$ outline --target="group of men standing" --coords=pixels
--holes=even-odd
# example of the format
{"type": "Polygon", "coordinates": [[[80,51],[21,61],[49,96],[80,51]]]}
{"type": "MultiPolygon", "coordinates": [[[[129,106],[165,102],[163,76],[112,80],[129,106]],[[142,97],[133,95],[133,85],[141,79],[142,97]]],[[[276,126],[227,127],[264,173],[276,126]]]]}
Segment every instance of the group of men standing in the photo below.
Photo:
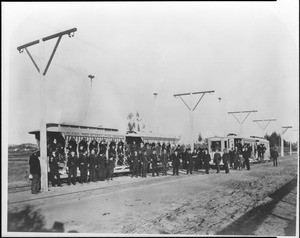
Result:
{"type": "MultiPolygon", "coordinates": [[[[62,184],[59,171],[62,167],[60,166],[61,158],[66,158],[65,166],[68,174],[67,185],[76,184],[77,180],[77,171],[79,168],[80,174],[79,182],[83,183],[109,180],[113,180],[113,177],[115,165],[129,165],[132,177],[136,177],[140,176],[146,178],[148,173],[152,173],[152,176],[166,175],[169,168],[169,162],[172,162],[173,175],[179,175],[179,169],[180,167],[186,170],[186,174],[191,174],[195,171],[199,171],[199,169],[205,169],[206,174],[209,174],[211,158],[207,148],[194,149],[193,153],[189,147],[184,150],[182,146],[172,147],[168,144],[152,143],[141,143],[137,144],[134,140],[132,144],[125,144],[121,141],[117,144],[113,141],[109,144],[103,140],[98,143],[95,139],[89,142],[84,138],[77,144],[73,137],[68,142],[66,156],[62,155],[64,152],[60,143],[55,139],[49,143],[48,151],[49,161],[49,179],[54,187],[62,184]]],[[[224,149],[222,157],[218,149],[214,154],[213,161],[216,166],[217,173],[219,173],[221,161],[223,161],[225,173],[229,173],[229,169],[237,169],[246,168],[250,171],[250,164],[249,160],[252,152],[252,147],[246,143],[243,147],[241,144],[237,144],[235,148],[228,149],[224,149]]],[[[37,153],[33,153],[30,159],[30,173],[34,174],[32,186],[32,193],[37,193],[40,186],[40,167],[37,153]]],[[[258,147],[259,156],[263,156],[264,151],[263,147],[258,147]]]]}
{"type": "Polygon", "coordinates": [[[132,173],[132,177],[136,177],[140,176],[144,178],[147,178],[147,173],[152,172],[152,176],[159,176],[159,168],[161,167],[163,176],[167,176],[168,165],[169,161],[172,160],[173,170],[173,175],[179,175],[178,172],[180,164],[179,156],[177,150],[174,154],[170,155],[170,148],[164,145],[164,143],[161,147],[160,143],[154,144],[156,143],[148,144],[141,143],[138,145],[134,140],[132,146],[127,146],[125,151],[127,159],[127,163],[129,164],[131,173],[132,173]]]}
{"type": "MultiPolygon", "coordinates": [[[[66,166],[68,175],[67,184],[70,185],[72,184],[75,185],[77,181],[77,171],[79,168],[80,174],[80,183],[94,182],[106,180],[113,180],[113,176],[117,155],[118,154],[119,161],[123,161],[121,160],[124,159],[124,155],[123,148],[124,144],[122,141],[118,143],[118,147],[116,150],[116,142],[112,141],[109,145],[104,140],[99,143],[96,140],[92,140],[89,144],[84,137],[77,145],[75,139],[71,138],[68,144],[67,149],[67,157],[65,166],[66,166]]],[[[61,186],[61,181],[59,171],[59,152],[54,145],[50,146],[51,152],[51,156],[49,157],[50,179],[52,186],[56,185],[61,186]]]]}
{"type": "Polygon", "coordinates": [[[195,171],[197,171],[203,167],[206,169],[206,173],[209,173],[210,167],[209,163],[211,159],[207,149],[203,151],[203,154],[200,154],[196,149],[192,154],[190,148],[188,148],[183,152],[182,148],[178,145],[176,148],[164,146],[164,144],[160,145],[160,143],[145,144],[141,143],[138,146],[134,141],[131,146],[126,149],[127,160],[130,166],[130,169],[132,173],[132,177],[146,177],[147,172],[152,172],[152,176],[159,176],[159,167],[163,176],[167,176],[167,171],[169,167],[169,162],[171,162],[173,170],[173,175],[179,175],[179,169],[181,165],[183,169],[186,169],[186,174],[191,174],[195,171]],[[202,159],[203,157],[203,161],[204,167],[202,164],[202,159]],[[198,161],[201,161],[199,166],[198,161]]]}

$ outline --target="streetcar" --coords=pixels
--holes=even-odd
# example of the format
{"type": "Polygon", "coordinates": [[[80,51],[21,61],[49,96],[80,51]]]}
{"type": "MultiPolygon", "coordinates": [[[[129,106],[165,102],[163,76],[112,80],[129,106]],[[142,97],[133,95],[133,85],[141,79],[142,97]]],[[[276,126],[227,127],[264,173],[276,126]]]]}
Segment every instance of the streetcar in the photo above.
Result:
{"type": "MultiPolygon", "coordinates": [[[[255,162],[259,162],[261,158],[258,158],[257,147],[259,145],[264,145],[266,149],[264,157],[264,161],[270,161],[270,150],[269,141],[264,138],[256,136],[244,137],[239,136],[231,133],[226,136],[222,137],[216,136],[208,138],[207,137],[208,143],[208,150],[211,157],[210,165],[214,165],[213,160],[214,154],[216,153],[217,149],[222,156],[223,154],[223,150],[226,149],[234,149],[240,145],[245,146],[243,145],[247,144],[252,148],[251,153],[251,155],[249,161],[253,163],[255,162]]],[[[221,161],[220,165],[223,165],[223,161],[221,161]]]]}
{"type": "MultiPolygon", "coordinates": [[[[49,157],[49,146],[55,139],[59,147],[58,151],[59,156],[60,174],[63,178],[67,176],[66,160],[67,154],[67,147],[70,141],[71,140],[75,140],[78,146],[82,140],[86,140],[88,144],[95,139],[98,143],[98,145],[101,141],[105,141],[108,144],[113,141],[117,144],[122,141],[126,145],[131,145],[134,140],[137,144],[144,143],[168,143],[172,144],[176,143],[180,139],[173,136],[168,136],[156,135],[149,133],[137,132],[131,132],[125,133],[121,132],[117,129],[111,128],[98,127],[75,125],[63,124],[51,123],[47,123],[46,127],[47,129],[47,135],[48,155],[49,157]]],[[[123,164],[121,166],[118,162],[119,158],[117,157],[114,170],[114,174],[125,174],[130,172],[130,168],[125,155],[123,164]]],[[[39,147],[40,140],[40,133],[39,129],[34,131],[30,131],[29,134],[35,135],[36,142],[39,147]]],[[[76,174],[79,175],[79,167],[76,174]]]]}

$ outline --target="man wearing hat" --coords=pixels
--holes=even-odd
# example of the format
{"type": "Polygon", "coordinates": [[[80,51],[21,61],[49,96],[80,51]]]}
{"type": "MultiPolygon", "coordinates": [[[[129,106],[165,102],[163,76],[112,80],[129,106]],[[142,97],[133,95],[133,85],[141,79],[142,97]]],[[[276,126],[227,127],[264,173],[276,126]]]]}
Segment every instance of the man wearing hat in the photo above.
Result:
{"type": "Polygon", "coordinates": [[[107,173],[108,171],[107,176],[107,180],[113,180],[114,168],[115,166],[116,156],[115,143],[111,142],[110,147],[111,147],[108,151],[108,162],[107,173]]]}
{"type": "Polygon", "coordinates": [[[224,165],[226,175],[228,172],[229,174],[229,165],[228,165],[230,161],[230,156],[226,148],[223,150],[223,153],[222,158],[224,165]]]}
{"type": "Polygon", "coordinates": [[[86,151],[87,151],[88,145],[86,140],[85,137],[79,142],[78,148],[79,146],[79,153],[83,153],[82,154],[86,151]]]}
{"type": "Polygon", "coordinates": [[[107,149],[107,145],[105,141],[106,140],[102,140],[100,143],[99,148],[99,153],[102,154],[106,154],[107,149]]]}
{"type": "Polygon", "coordinates": [[[31,185],[31,193],[33,194],[38,194],[41,186],[41,170],[39,158],[39,153],[40,152],[36,151],[35,152],[31,154],[29,161],[30,171],[31,176],[32,174],[31,185]]]}
{"type": "Polygon", "coordinates": [[[176,150],[175,149],[174,154],[171,155],[172,164],[173,170],[173,176],[175,175],[179,175],[180,159],[180,157],[178,153],[178,150],[176,150]]]}
{"type": "Polygon", "coordinates": [[[219,149],[217,149],[214,155],[214,162],[216,166],[217,172],[218,174],[220,172],[220,168],[221,156],[219,152],[219,149]]]}
{"type": "Polygon", "coordinates": [[[138,177],[139,172],[138,171],[140,161],[139,160],[140,158],[138,154],[138,151],[134,151],[134,153],[131,158],[132,160],[132,177],[138,177]]]}
{"type": "Polygon", "coordinates": [[[278,159],[279,155],[277,151],[277,147],[274,147],[271,151],[271,157],[273,161],[273,166],[278,166],[278,159]]]}
{"type": "Polygon", "coordinates": [[[88,158],[89,170],[89,182],[96,182],[96,169],[98,162],[97,158],[96,157],[95,150],[93,149],[92,148],[91,153],[88,158]]]}
{"type": "Polygon", "coordinates": [[[154,176],[155,172],[157,176],[159,176],[158,165],[158,156],[156,152],[156,150],[153,150],[152,154],[150,155],[150,159],[152,170],[152,175],[154,178],[155,174],[154,176]]]}
{"type": "Polygon", "coordinates": [[[105,154],[106,153],[100,153],[99,156],[99,175],[100,181],[104,181],[106,179],[107,173],[107,169],[108,163],[107,158],[105,154]]]}
{"type": "Polygon", "coordinates": [[[208,154],[208,150],[207,147],[204,151],[204,167],[207,175],[208,173],[209,175],[210,165],[211,157],[209,153],[208,154]]]}
{"type": "Polygon", "coordinates": [[[145,150],[144,144],[145,143],[141,142],[139,147],[138,150],[139,162],[138,171],[138,175],[141,176],[143,175],[143,168],[144,164],[145,150]]]}
{"type": "Polygon", "coordinates": [[[70,141],[69,139],[67,150],[68,148],[69,152],[74,151],[76,155],[77,145],[77,144],[74,138],[75,137],[71,137],[70,141]]]}
{"type": "Polygon", "coordinates": [[[79,153],[79,163],[80,177],[80,181],[81,185],[82,183],[86,183],[87,181],[87,175],[88,163],[87,154],[87,150],[84,151],[79,153]]]}
{"type": "Polygon", "coordinates": [[[143,151],[142,154],[143,152],[142,161],[142,177],[145,177],[146,179],[147,175],[148,165],[148,161],[150,161],[150,156],[151,152],[149,148],[149,143],[146,143],[146,147],[143,151]]]}
{"type": "Polygon", "coordinates": [[[169,154],[168,155],[167,150],[165,147],[163,150],[163,153],[161,157],[162,164],[163,174],[161,175],[165,175],[166,177],[168,168],[169,154]]]}
{"type": "Polygon", "coordinates": [[[190,174],[188,173],[192,174],[193,166],[193,160],[191,152],[191,150],[189,147],[187,150],[186,158],[187,166],[186,164],[187,168],[187,174],[190,174]]]}
{"type": "Polygon", "coordinates": [[[89,149],[90,153],[93,149],[94,151],[95,152],[93,153],[98,154],[98,143],[95,138],[90,142],[89,149]]]}
{"type": "Polygon", "coordinates": [[[52,155],[49,158],[49,162],[50,174],[49,172],[51,183],[53,188],[56,184],[56,182],[58,186],[61,186],[61,183],[59,170],[58,157],[56,152],[54,151],[52,151],[52,155]],[[56,181],[55,179],[56,176],[56,181]]]}
{"type": "Polygon", "coordinates": [[[71,181],[74,186],[76,183],[77,171],[78,161],[78,157],[76,155],[74,150],[71,150],[71,153],[69,157],[68,158],[67,164],[68,168],[68,179],[67,184],[70,185],[71,181]]]}

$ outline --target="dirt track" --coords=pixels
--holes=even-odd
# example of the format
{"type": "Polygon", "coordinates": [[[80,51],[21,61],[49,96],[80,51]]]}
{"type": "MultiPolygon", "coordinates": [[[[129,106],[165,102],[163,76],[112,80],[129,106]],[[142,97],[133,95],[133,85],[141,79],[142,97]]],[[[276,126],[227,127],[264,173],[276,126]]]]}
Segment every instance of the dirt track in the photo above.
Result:
{"type": "MultiPolygon", "coordinates": [[[[75,230],[79,232],[90,233],[114,233],[147,234],[197,234],[201,235],[214,234],[223,230],[243,215],[255,207],[265,204],[273,200],[268,196],[297,176],[297,159],[293,157],[284,159],[279,161],[279,167],[273,167],[271,162],[252,166],[250,171],[232,171],[226,175],[222,170],[220,174],[212,173],[207,175],[202,172],[191,176],[183,174],[178,177],[169,176],[158,180],[139,178],[140,183],[102,190],[95,194],[86,193],[86,196],[73,196],[73,198],[62,199],[64,202],[46,202],[38,207],[46,222],[49,229],[55,221],[63,222],[65,231],[75,230]]],[[[268,229],[260,228],[264,221],[258,221],[255,227],[259,235],[268,235],[268,229]]],[[[272,230],[275,235],[284,235],[284,227],[277,226],[277,230],[272,230]]],[[[296,216],[296,210],[291,209],[290,217],[296,216]]],[[[250,233],[255,234],[255,230],[250,233]]]]}

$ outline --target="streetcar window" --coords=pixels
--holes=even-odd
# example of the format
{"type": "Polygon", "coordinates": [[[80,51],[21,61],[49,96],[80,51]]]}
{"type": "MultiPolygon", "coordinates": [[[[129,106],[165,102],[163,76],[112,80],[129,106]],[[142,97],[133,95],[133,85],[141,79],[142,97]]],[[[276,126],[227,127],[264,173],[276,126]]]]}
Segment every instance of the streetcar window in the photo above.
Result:
{"type": "Polygon", "coordinates": [[[215,152],[218,148],[219,152],[221,149],[221,141],[212,141],[211,144],[211,151],[215,152]]]}

